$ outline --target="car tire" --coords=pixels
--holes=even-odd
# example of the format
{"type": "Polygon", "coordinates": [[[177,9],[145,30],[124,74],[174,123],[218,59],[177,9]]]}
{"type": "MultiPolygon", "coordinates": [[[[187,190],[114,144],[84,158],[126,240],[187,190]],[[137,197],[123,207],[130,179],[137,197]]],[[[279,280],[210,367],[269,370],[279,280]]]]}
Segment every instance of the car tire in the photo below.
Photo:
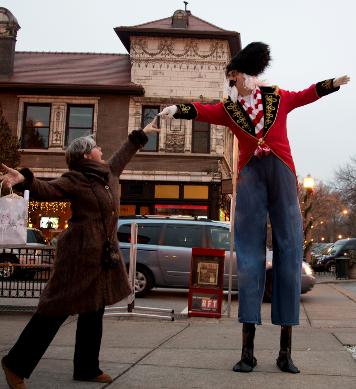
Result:
{"type": "Polygon", "coordinates": [[[138,297],[142,297],[146,295],[153,287],[154,283],[153,281],[153,277],[151,271],[147,268],[145,266],[137,265],[136,270],[135,291],[135,296],[138,297]]]}
{"type": "Polygon", "coordinates": [[[266,302],[270,303],[272,298],[272,271],[270,270],[266,272],[266,276],[265,289],[264,294],[263,301],[266,302]]]}

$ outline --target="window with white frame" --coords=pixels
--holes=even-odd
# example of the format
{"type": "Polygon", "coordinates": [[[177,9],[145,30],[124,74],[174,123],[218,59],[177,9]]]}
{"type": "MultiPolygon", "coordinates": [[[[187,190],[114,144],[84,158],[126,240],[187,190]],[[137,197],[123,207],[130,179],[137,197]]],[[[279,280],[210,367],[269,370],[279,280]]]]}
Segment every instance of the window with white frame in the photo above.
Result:
{"type": "Polygon", "coordinates": [[[81,136],[96,135],[98,107],[98,97],[85,97],[27,96],[19,96],[18,135],[22,149],[54,150],[63,149],[73,140],[81,136]]]}
{"type": "Polygon", "coordinates": [[[67,108],[67,118],[66,122],[65,143],[65,147],[69,144],[75,139],[79,137],[84,136],[91,135],[93,132],[93,120],[94,106],[68,105],[67,108]]]}
{"type": "Polygon", "coordinates": [[[21,137],[21,147],[29,149],[47,149],[49,146],[49,136],[50,126],[51,108],[51,104],[35,104],[25,103],[24,108],[23,123],[21,137]]]}

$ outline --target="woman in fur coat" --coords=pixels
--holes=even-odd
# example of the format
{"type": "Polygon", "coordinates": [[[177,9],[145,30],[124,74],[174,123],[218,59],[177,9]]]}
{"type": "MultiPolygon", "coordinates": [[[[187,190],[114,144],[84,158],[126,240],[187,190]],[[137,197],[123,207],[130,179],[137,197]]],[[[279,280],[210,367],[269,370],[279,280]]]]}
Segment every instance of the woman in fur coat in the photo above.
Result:
{"type": "Polygon", "coordinates": [[[116,232],[117,221],[119,214],[119,177],[125,166],[136,152],[148,141],[147,133],[158,131],[154,120],[142,130],[134,130],[120,149],[113,154],[107,162],[102,159],[101,149],[90,136],[75,139],[66,149],[66,160],[69,170],[60,177],[49,181],[37,179],[29,169],[25,168],[18,171],[2,165],[0,179],[5,187],[17,185],[21,190],[28,189],[32,198],[41,201],[70,201],[72,213],[68,228],[58,239],[54,271],[41,296],[37,310],[23,331],[15,345],[1,361],[10,388],[26,388],[24,377],[28,379],[63,323],[69,315],[78,314],[74,360],[74,379],[82,381],[111,382],[111,377],[99,368],[99,355],[102,333],[102,322],[105,306],[113,304],[130,295],[130,288],[124,263],[119,253],[116,232]]]}

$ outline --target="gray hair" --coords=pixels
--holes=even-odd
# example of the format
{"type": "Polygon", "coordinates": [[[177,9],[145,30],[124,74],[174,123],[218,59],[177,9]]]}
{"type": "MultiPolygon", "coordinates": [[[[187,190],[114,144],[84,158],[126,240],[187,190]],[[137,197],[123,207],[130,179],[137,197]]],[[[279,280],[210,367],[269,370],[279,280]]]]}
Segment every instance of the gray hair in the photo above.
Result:
{"type": "Polygon", "coordinates": [[[96,147],[96,143],[92,136],[85,136],[83,137],[79,137],[73,140],[68,146],[65,152],[66,163],[70,167],[78,161],[84,158],[84,154],[88,154],[96,147]]]}

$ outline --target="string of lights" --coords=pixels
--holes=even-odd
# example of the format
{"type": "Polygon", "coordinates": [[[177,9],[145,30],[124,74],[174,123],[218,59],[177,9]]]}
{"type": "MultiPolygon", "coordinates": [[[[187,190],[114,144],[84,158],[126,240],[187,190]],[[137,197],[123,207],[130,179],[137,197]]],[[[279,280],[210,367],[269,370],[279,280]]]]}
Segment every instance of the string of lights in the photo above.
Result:
{"type": "Polygon", "coordinates": [[[70,207],[70,203],[68,202],[57,202],[59,201],[53,202],[46,202],[34,201],[30,201],[29,204],[29,213],[35,212],[37,211],[48,212],[65,213],[68,209],[70,207]]]}

